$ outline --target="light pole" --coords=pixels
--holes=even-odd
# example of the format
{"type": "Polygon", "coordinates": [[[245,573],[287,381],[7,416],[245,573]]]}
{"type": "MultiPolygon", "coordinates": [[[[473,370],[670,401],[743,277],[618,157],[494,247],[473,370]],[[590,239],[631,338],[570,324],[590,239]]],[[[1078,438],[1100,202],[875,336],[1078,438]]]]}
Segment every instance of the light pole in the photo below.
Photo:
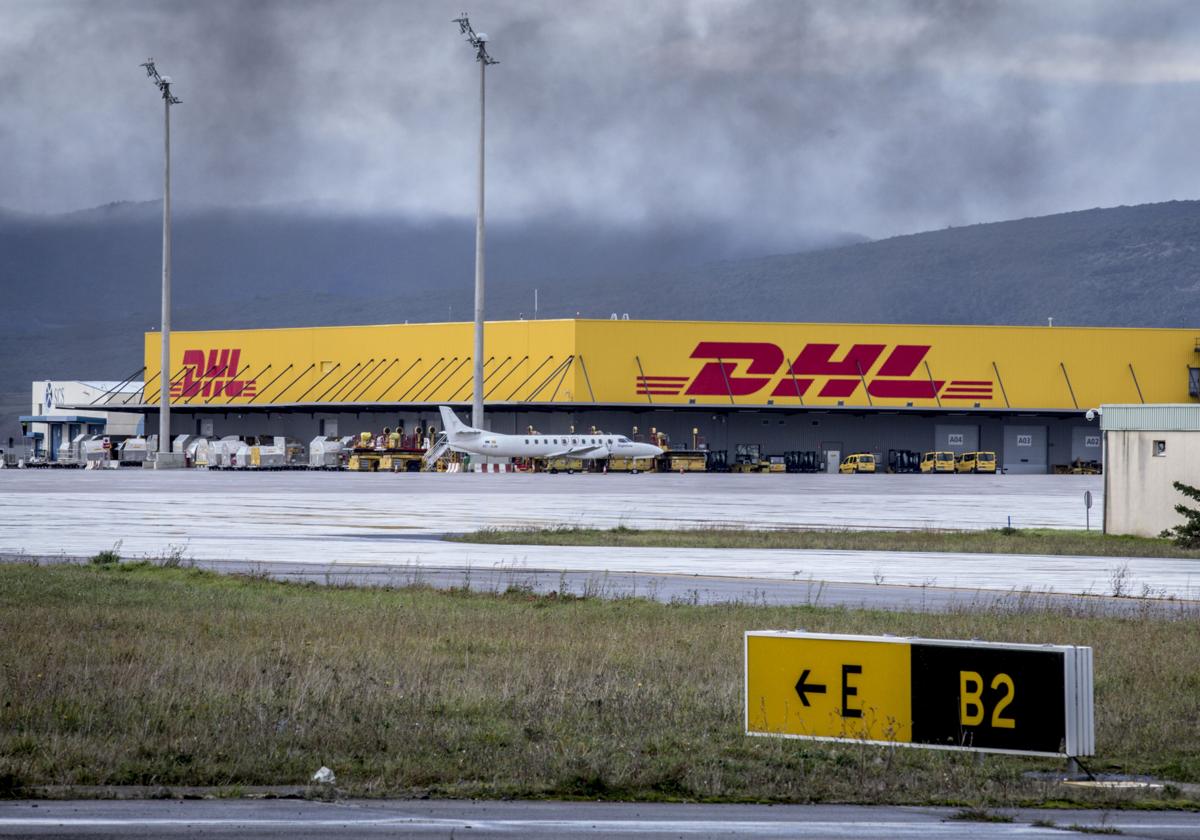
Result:
{"type": "Polygon", "coordinates": [[[164,197],[163,204],[161,341],[159,455],[171,453],[170,424],[170,392],[171,378],[169,345],[170,333],[171,260],[170,157],[170,107],[182,101],[171,93],[172,78],[168,76],[160,76],[156,68],[154,59],[150,58],[142,66],[160,91],[164,102],[164,197]]]}
{"type": "Polygon", "coordinates": [[[472,427],[484,429],[484,409],[483,378],[485,277],[484,258],[485,226],[484,218],[485,196],[485,77],[487,65],[499,63],[489,55],[486,48],[487,38],[486,33],[475,33],[464,11],[461,17],[452,21],[459,24],[461,33],[467,36],[467,40],[476,51],[476,60],[480,67],[480,119],[478,167],[478,191],[476,229],[474,324],[473,378],[474,382],[472,414],[472,427]]]}

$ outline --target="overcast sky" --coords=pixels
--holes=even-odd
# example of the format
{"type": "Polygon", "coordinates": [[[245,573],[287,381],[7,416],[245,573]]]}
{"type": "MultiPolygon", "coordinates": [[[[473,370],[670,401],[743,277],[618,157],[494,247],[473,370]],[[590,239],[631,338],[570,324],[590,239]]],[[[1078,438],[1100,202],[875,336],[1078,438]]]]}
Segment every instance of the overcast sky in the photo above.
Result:
{"type": "MultiPolygon", "coordinates": [[[[1200,197],[1200,3],[1190,0],[945,2],[754,0],[482,0],[467,9],[502,63],[488,70],[488,219],[509,221],[566,214],[622,225],[699,219],[786,237],[789,229],[837,229],[875,236],[1076,209],[1200,197]]],[[[0,0],[0,207],[53,213],[115,201],[157,199],[161,190],[162,103],[138,64],[153,55],[184,102],[172,111],[175,201],[219,205],[301,203],[353,211],[398,211],[419,216],[473,215],[479,70],[453,22],[459,4],[416,0],[0,0]]]]}

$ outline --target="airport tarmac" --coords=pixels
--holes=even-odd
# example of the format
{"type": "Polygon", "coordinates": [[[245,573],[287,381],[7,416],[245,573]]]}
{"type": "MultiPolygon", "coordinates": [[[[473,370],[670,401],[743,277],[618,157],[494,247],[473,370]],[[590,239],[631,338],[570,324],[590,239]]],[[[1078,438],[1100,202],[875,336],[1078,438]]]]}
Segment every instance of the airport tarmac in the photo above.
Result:
{"type": "Polygon", "coordinates": [[[610,526],[683,528],[715,525],[732,527],[983,528],[1012,523],[1019,527],[1081,527],[1084,520],[1083,491],[1094,494],[1093,523],[1101,519],[1102,479],[1084,476],[591,475],[257,473],[7,470],[0,473],[0,554],[88,556],[115,547],[124,558],[180,556],[187,559],[267,565],[309,563],[331,572],[348,565],[388,566],[413,575],[429,569],[473,569],[507,574],[568,572],[595,576],[640,574],[734,578],[752,582],[837,583],[901,589],[1127,595],[1200,600],[1200,564],[1190,560],[861,551],[495,546],[447,542],[439,536],[487,527],[610,526]]]}
{"type": "Polygon", "coordinates": [[[1194,812],[997,809],[1009,821],[965,821],[953,818],[959,811],[948,808],[824,805],[737,805],[494,801],[342,801],[334,803],[294,800],[54,801],[0,803],[0,837],[221,837],[225,838],[366,837],[445,838],[475,836],[623,838],[722,838],[735,837],[822,838],[952,838],[1063,837],[1074,831],[1160,840],[1200,837],[1194,812]]]}
{"type": "MultiPolygon", "coordinates": [[[[141,511],[154,525],[176,526],[175,506],[186,502],[197,515],[237,516],[240,510],[253,515],[258,502],[271,497],[274,509],[291,509],[298,504],[312,521],[367,526],[385,524],[414,533],[462,532],[484,527],[571,525],[675,528],[725,524],[756,528],[994,528],[1011,522],[1014,527],[1085,528],[1084,490],[1090,490],[1095,500],[1091,521],[1099,528],[1103,504],[1103,479],[1099,476],[734,474],[374,474],[302,472],[212,472],[201,470],[161,472],[129,469],[97,472],[74,470],[0,470],[0,499],[11,494],[36,504],[55,496],[71,512],[77,503],[96,504],[98,495],[107,513],[122,517],[141,511]]],[[[0,523],[21,512],[18,500],[4,498],[0,523]]]]}

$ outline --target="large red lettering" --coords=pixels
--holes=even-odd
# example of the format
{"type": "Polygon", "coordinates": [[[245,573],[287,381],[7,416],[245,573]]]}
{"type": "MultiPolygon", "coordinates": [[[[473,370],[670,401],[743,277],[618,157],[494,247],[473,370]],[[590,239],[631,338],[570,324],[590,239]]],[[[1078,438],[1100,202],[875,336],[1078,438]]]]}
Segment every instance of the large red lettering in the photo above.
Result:
{"type": "MultiPolygon", "coordinates": [[[[883,352],[885,345],[863,344],[854,344],[841,361],[834,361],[833,356],[840,346],[836,344],[814,343],[805,346],[794,362],[789,372],[793,376],[851,376],[860,377],[855,379],[832,379],[825,384],[818,394],[823,397],[845,398],[851,395],[858,386],[862,375],[868,371],[883,352]]],[[[794,383],[790,378],[786,378],[774,389],[773,396],[793,396],[801,382],[805,383],[801,392],[806,392],[811,379],[798,380],[794,383]]]]}
{"type": "Polygon", "coordinates": [[[755,393],[767,384],[784,361],[783,351],[774,344],[758,342],[700,342],[692,352],[691,359],[714,359],[718,361],[706,363],[686,391],[687,395],[712,396],[721,395],[744,396],[755,393]],[[757,376],[733,376],[740,360],[750,360],[746,372],[757,376]],[[727,359],[738,360],[727,363],[727,359]]]}
{"type": "Polygon", "coordinates": [[[885,345],[865,344],[854,344],[841,361],[834,361],[832,357],[840,345],[835,344],[807,344],[793,363],[791,372],[797,375],[824,376],[861,376],[868,372],[882,353],[885,345]]]}
{"type": "Polygon", "coordinates": [[[225,395],[231,397],[252,395],[257,387],[255,381],[237,379],[241,350],[236,349],[209,349],[206,360],[205,351],[194,349],[183,351],[183,377],[171,385],[171,396],[189,398],[197,395],[207,398],[225,395]]]}
{"type": "MultiPolygon", "coordinates": [[[[927,378],[874,380],[868,384],[868,392],[872,397],[899,399],[933,399],[944,385],[944,381],[933,381],[927,378]]],[[[897,345],[879,369],[878,375],[882,377],[910,377],[916,370],[930,349],[930,345],[897,345]]]]}
{"type": "Polygon", "coordinates": [[[878,372],[878,376],[891,376],[904,377],[911,376],[931,348],[927,345],[897,345],[886,359],[878,372]]]}

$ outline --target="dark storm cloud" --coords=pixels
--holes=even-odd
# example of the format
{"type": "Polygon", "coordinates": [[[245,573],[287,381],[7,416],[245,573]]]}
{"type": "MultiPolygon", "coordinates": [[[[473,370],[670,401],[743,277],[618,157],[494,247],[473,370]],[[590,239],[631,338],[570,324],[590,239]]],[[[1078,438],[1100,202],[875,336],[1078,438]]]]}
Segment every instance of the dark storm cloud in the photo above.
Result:
{"type": "MultiPolygon", "coordinates": [[[[1192,141],[1200,127],[1200,10],[1191,2],[799,2],[795,0],[569,3],[552,0],[492,0],[470,10],[502,63],[489,71],[489,212],[494,220],[568,213],[628,225],[691,217],[786,239],[789,231],[810,228],[856,230],[873,235],[1093,206],[1195,197],[1200,178],[1192,141]]],[[[153,54],[185,102],[173,112],[177,194],[181,201],[208,204],[292,203],[357,211],[393,210],[420,215],[469,215],[473,208],[477,68],[450,20],[459,9],[446,3],[372,0],[210,0],[206,2],[0,2],[0,206],[49,212],[159,194],[161,111],[137,64],[153,54]]]]}

